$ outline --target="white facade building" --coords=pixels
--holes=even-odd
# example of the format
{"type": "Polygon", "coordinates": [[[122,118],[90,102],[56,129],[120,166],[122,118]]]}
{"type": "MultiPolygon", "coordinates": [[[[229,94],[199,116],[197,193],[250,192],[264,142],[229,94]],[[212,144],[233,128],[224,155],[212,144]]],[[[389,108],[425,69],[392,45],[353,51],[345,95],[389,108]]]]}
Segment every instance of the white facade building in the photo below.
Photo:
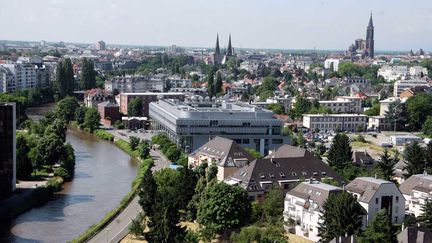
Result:
{"type": "Polygon", "coordinates": [[[284,221],[288,223],[290,219],[295,221],[295,234],[306,238],[315,242],[319,241],[318,230],[319,223],[321,222],[320,217],[322,216],[323,204],[331,194],[337,194],[342,192],[341,188],[326,184],[313,181],[308,182],[302,182],[290,191],[286,193],[286,196],[284,202],[284,221]]]}
{"type": "Polygon", "coordinates": [[[425,174],[417,174],[413,175],[400,184],[400,189],[406,200],[406,208],[408,209],[407,213],[413,214],[417,217],[423,214],[422,206],[424,205],[426,201],[432,199],[432,176],[425,174]]]}
{"type": "Polygon", "coordinates": [[[367,127],[368,119],[366,115],[360,114],[303,114],[303,126],[311,130],[319,129],[323,131],[328,130],[332,130],[334,131],[338,129],[342,131],[347,131],[352,132],[356,131],[356,128],[361,126],[364,131],[367,127]]]}
{"type": "Polygon", "coordinates": [[[182,78],[179,76],[170,76],[167,81],[170,83],[171,88],[191,88],[192,86],[192,80],[190,79],[186,79],[182,78]]]}
{"type": "Polygon", "coordinates": [[[333,71],[338,71],[339,64],[343,62],[339,59],[327,59],[324,61],[324,65],[325,69],[330,69],[333,65],[333,71]]]}
{"type": "Polygon", "coordinates": [[[0,93],[3,93],[14,90],[16,89],[15,85],[15,78],[12,72],[7,68],[0,66],[0,93]]]}
{"type": "Polygon", "coordinates": [[[346,186],[345,189],[356,197],[361,206],[367,211],[367,224],[373,220],[377,212],[382,209],[386,209],[390,216],[392,224],[399,224],[403,222],[405,214],[405,199],[398,187],[392,182],[374,178],[372,177],[357,177],[346,186]]]}
{"type": "Polygon", "coordinates": [[[410,67],[409,72],[410,76],[413,77],[419,77],[426,76],[428,75],[428,71],[427,68],[420,66],[412,66],[414,67],[410,67]]]}
{"type": "Polygon", "coordinates": [[[132,93],[155,92],[163,92],[165,87],[165,79],[162,77],[149,76],[137,75],[128,75],[124,76],[118,76],[106,81],[105,82],[105,90],[110,92],[116,89],[121,93],[132,93]]]}
{"type": "Polygon", "coordinates": [[[385,65],[379,69],[377,74],[378,76],[382,76],[387,82],[392,81],[400,79],[404,79],[409,75],[409,71],[407,66],[391,66],[385,65]]]}
{"type": "Polygon", "coordinates": [[[0,64],[0,66],[2,66],[5,68],[9,69],[13,76],[14,76],[14,80],[8,79],[14,83],[10,85],[8,83],[7,87],[11,89],[6,90],[8,91],[12,91],[17,90],[37,87],[38,83],[36,70],[36,66],[34,64],[24,63],[26,64],[13,63],[11,64],[0,64]]]}
{"type": "Polygon", "coordinates": [[[394,91],[394,97],[399,97],[402,92],[406,89],[414,87],[430,87],[429,83],[427,81],[419,79],[411,79],[409,80],[399,80],[394,83],[394,88],[393,93],[394,91]]]}

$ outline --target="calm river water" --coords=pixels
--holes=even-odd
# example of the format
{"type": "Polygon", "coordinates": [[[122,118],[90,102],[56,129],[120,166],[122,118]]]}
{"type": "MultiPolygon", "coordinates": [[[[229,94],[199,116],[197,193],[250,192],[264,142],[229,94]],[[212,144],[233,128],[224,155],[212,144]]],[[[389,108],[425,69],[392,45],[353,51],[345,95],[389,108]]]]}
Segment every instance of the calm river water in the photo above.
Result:
{"type": "Polygon", "coordinates": [[[72,182],[65,183],[62,191],[56,193],[52,200],[19,216],[0,232],[0,242],[65,242],[73,239],[82,233],[91,225],[102,219],[105,214],[116,207],[124,196],[129,192],[131,184],[137,172],[137,162],[117,147],[94,136],[74,129],[69,129],[67,135],[67,141],[71,143],[75,150],[76,161],[75,176],[72,182]]]}

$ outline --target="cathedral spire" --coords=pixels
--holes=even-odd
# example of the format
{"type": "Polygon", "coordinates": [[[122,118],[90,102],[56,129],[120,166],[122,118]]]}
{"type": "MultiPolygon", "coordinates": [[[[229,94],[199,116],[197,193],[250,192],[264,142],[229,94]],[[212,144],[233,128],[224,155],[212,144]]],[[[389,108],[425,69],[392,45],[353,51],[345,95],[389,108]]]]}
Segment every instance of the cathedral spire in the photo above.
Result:
{"type": "Polygon", "coordinates": [[[231,40],[231,34],[229,35],[229,39],[226,55],[228,56],[232,56],[233,54],[231,40]]]}
{"type": "Polygon", "coordinates": [[[368,27],[373,27],[373,20],[372,11],[371,13],[368,27]]]}
{"type": "Polygon", "coordinates": [[[215,53],[219,55],[220,55],[219,39],[218,34],[217,33],[217,38],[216,42],[215,53]]]}

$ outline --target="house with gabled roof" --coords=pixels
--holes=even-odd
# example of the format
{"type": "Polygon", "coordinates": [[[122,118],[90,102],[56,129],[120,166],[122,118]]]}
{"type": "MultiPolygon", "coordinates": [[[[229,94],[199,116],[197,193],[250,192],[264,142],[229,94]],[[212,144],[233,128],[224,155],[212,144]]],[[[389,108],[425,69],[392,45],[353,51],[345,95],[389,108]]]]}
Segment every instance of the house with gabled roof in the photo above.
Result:
{"type": "Polygon", "coordinates": [[[216,136],[208,142],[203,145],[196,150],[188,156],[188,165],[191,169],[201,165],[203,163],[215,163],[218,168],[218,172],[217,177],[218,181],[222,181],[230,176],[244,166],[252,162],[255,158],[250,154],[242,147],[234,141],[230,139],[222,137],[216,136]]]}
{"type": "Polygon", "coordinates": [[[283,145],[267,157],[255,160],[241,168],[236,172],[225,180],[226,183],[243,187],[248,193],[250,200],[262,200],[265,194],[270,190],[273,185],[277,185],[281,187],[285,193],[292,189],[301,182],[307,180],[311,180],[320,181],[325,178],[329,178],[334,180],[343,185],[344,179],[331,168],[317,157],[307,150],[289,145],[283,145]]]}
{"type": "Polygon", "coordinates": [[[373,220],[377,212],[382,209],[386,209],[391,219],[392,223],[397,223],[399,224],[403,222],[405,214],[405,199],[398,187],[393,182],[371,177],[358,177],[345,186],[346,191],[347,191],[354,195],[359,203],[367,211],[367,224],[373,220]]]}
{"type": "Polygon", "coordinates": [[[417,217],[423,213],[422,207],[426,201],[432,199],[432,176],[426,173],[424,174],[419,174],[413,175],[408,178],[401,184],[399,188],[406,200],[406,206],[408,209],[408,213],[413,214],[417,217]]]}

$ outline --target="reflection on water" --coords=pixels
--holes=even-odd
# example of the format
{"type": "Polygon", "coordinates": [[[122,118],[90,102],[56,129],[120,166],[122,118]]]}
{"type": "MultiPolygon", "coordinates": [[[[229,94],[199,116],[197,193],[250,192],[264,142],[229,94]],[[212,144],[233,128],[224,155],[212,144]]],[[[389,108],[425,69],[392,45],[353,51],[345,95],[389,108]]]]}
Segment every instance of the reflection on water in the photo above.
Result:
{"type": "Polygon", "coordinates": [[[8,230],[0,236],[0,242],[65,242],[73,239],[83,232],[91,225],[98,222],[106,213],[115,208],[130,189],[131,183],[136,174],[137,168],[137,161],[133,160],[125,153],[112,144],[100,140],[96,137],[70,128],[67,135],[67,141],[71,143],[75,150],[76,160],[75,177],[73,181],[65,184],[63,190],[55,194],[54,199],[39,207],[33,209],[21,215],[11,223],[8,230]]]}

